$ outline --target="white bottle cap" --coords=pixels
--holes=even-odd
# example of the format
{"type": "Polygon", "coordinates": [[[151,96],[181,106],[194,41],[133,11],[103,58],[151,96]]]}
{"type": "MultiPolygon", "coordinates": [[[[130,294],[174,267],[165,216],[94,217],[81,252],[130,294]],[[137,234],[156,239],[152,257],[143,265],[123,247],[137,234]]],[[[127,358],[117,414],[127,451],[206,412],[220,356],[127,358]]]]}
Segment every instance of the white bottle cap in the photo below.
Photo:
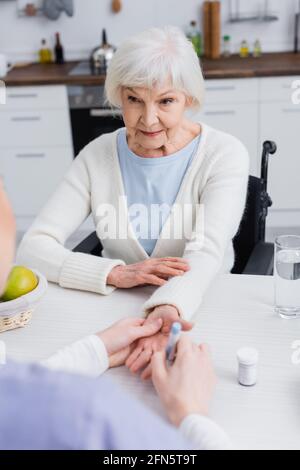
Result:
{"type": "Polygon", "coordinates": [[[237,352],[237,356],[239,363],[243,364],[244,365],[253,365],[257,364],[259,358],[259,354],[257,350],[253,348],[246,347],[239,349],[237,352]]]}
{"type": "Polygon", "coordinates": [[[253,348],[249,348],[245,347],[238,350],[237,353],[237,358],[239,363],[238,380],[241,385],[248,386],[252,386],[256,384],[257,378],[257,366],[259,355],[257,350],[253,348]]]}

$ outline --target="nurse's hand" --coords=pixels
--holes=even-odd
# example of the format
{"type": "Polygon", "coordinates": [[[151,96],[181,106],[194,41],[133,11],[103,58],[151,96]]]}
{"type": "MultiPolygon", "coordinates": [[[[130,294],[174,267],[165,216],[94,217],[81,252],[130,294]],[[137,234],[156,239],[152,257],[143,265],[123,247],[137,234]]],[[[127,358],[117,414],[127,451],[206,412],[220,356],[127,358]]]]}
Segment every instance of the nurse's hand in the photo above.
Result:
{"type": "Polygon", "coordinates": [[[107,278],[107,284],[120,288],[130,288],[142,285],[148,285],[163,286],[170,277],[181,276],[189,270],[189,265],[187,260],[180,258],[167,257],[165,258],[151,258],[141,262],[123,266],[117,266],[112,269],[107,278]]]}
{"type": "Polygon", "coordinates": [[[146,320],[142,318],[127,318],[117,322],[109,328],[96,334],[103,342],[106,348],[109,358],[109,363],[110,367],[115,367],[123,365],[131,352],[135,347],[138,339],[154,335],[161,329],[162,324],[162,320],[158,318],[155,319],[151,322],[146,322],[146,320]]]}
{"type": "Polygon", "coordinates": [[[173,323],[177,322],[181,323],[183,331],[188,331],[192,329],[193,323],[187,321],[180,318],[177,310],[174,306],[168,305],[160,305],[153,310],[148,316],[146,320],[146,324],[154,321],[160,318],[162,322],[161,330],[153,336],[147,338],[143,338],[138,341],[135,348],[126,360],[126,365],[132,373],[137,373],[142,369],[141,378],[145,380],[151,378],[151,359],[154,352],[163,351],[166,347],[170,330],[173,323]]]}
{"type": "Polygon", "coordinates": [[[190,414],[195,414],[208,415],[210,403],[212,398],[216,383],[216,379],[210,354],[207,345],[195,345],[188,337],[183,335],[179,340],[177,347],[177,351],[174,363],[170,366],[167,365],[166,356],[164,351],[159,352],[154,354],[152,358],[152,381],[157,392],[170,420],[175,426],[179,426],[183,419],[190,414]]]}

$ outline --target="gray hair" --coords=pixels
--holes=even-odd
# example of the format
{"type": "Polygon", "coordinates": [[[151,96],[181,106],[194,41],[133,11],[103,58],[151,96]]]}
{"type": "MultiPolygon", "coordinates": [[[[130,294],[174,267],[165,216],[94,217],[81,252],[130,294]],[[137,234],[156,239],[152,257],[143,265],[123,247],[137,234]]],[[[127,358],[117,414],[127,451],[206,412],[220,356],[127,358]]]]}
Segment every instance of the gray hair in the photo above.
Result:
{"type": "Polygon", "coordinates": [[[126,39],[117,50],[110,62],[108,67],[105,85],[105,95],[106,103],[112,107],[121,108],[121,87],[142,87],[150,89],[155,85],[163,86],[169,78],[173,87],[185,93],[192,101],[191,108],[198,110],[202,106],[204,95],[204,80],[199,59],[191,42],[178,27],[166,26],[162,28],[151,28],[126,39]]]}

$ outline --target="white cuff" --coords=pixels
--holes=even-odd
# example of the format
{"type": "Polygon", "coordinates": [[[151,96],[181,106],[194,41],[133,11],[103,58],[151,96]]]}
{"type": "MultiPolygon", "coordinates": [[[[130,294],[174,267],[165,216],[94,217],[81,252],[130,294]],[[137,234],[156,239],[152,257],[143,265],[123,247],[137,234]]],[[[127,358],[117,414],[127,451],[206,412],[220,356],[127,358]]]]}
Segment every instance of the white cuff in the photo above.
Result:
{"type": "Polygon", "coordinates": [[[121,265],[125,265],[124,261],[98,257],[88,254],[76,252],[77,253],[72,252],[65,261],[62,267],[59,279],[59,285],[62,287],[81,290],[94,292],[107,295],[114,291],[115,287],[106,284],[108,275],[115,266],[121,265]]]}
{"type": "Polygon", "coordinates": [[[190,320],[193,316],[202,302],[202,297],[200,289],[197,289],[197,286],[193,286],[193,281],[188,279],[187,273],[186,275],[172,278],[163,286],[157,288],[150,297],[144,304],[142,308],[143,314],[147,316],[149,313],[150,309],[160,305],[172,305],[177,308],[180,317],[186,320],[190,320]]]}
{"type": "Polygon", "coordinates": [[[94,374],[92,375],[97,376],[98,376],[104,373],[109,367],[109,358],[106,347],[104,343],[101,338],[96,335],[92,335],[88,337],[87,336],[87,341],[90,341],[90,345],[94,348],[94,351],[96,355],[95,367],[93,368],[94,374]]]}
{"type": "Polygon", "coordinates": [[[179,429],[183,435],[191,444],[195,450],[233,450],[232,444],[227,434],[215,422],[208,418],[199,414],[189,414],[181,423],[179,429]]]}
{"type": "Polygon", "coordinates": [[[53,370],[60,370],[71,373],[75,373],[93,377],[97,377],[106,371],[109,366],[109,360],[106,348],[102,340],[97,335],[91,335],[70,345],[59,351],[48,359],[42,362],[42,365],[53,370]]]}

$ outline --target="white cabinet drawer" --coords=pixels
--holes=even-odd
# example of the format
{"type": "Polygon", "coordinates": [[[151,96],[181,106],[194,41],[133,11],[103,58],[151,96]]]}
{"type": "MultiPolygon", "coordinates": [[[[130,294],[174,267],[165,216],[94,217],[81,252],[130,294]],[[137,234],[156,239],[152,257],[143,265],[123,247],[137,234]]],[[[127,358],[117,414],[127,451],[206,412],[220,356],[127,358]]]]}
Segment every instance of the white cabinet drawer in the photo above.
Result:
{"type": "Polygon", "coordinates": [[[294,91],[292,88],[293,81],[300,80],[300,76],[289,76],[287,77],[278,77],[262,78],[260,81],[260,102],[272,102],[276,101],[281,102],[285,102],[288,104],[292,104],[292,95],[294,91]]]}
{"type": "Polygon", "coordinates": [[[0,107],[1,111],[6,111],[12,109],[16,109],[20,110],[25,109],[51,109],[68,108],[68,100],[66,87],[58,85],[56,86],[45,86],[23,87],[7,87],[7,98],[5,106],[0,107]]]}
{"type": "Polygon", "coordinates": [[[205,104],[210,105],[210,104],[229,103],[240,103],[257,102],[258,98],[259,90],[259,82],[257,78],[253,79],[237,79],[215,80],[206,80],[206,91],[205,104]]]}
{"type": "Polygon", "coordinates": [[[16,216],[21,216],[32,217],[36,216],[53,192],[72,163],[73,157],[72,150],[68,147],[52,149],[46,148],[33,148],[24,150],[16,149],[1,150],[1,158],[4,157],[4,186],[11,202],[16,216]]]}
{"type": "MultiPolygon", "coordinates": [[[[263,139],[274,140],[277,144],[278,151],[275,155],[270,157],[269,166],[269,193],[273,201],[273,205],[272,210],[280,210],[284,211],[300,209],[300,176],[299,139],[300,106],[287,105],[284,103],[266,103],[261,106],[261,130],[263,139]]],[[[295,221],[295,226],[299,223],[295,221]]]]}
{"type": "Polygon", "coordinates": [[[250,173],[253,175],[258,175],[259,171],[259,165],[258,156],[260,152],[259,146],[258,125],[258,107],[256,103],[240,104],[227,104],[223,103],[217,105],[213,104],[205,106],[202,112],[192,117],[192,119],[202,121],[212,127],[232,135],[239,139],[245,146],[249,152],[250,162],[250,173]]]}
{"type": "Polygon", "coordinates": [[[22,147],[55,146],[72,146],[70,122],[68,111],[62,110],[36,110],[20,111],[11,111],[4,113],[0,113],[0,127],[1,131],[0,138],[0,147],[22,147]]]}

